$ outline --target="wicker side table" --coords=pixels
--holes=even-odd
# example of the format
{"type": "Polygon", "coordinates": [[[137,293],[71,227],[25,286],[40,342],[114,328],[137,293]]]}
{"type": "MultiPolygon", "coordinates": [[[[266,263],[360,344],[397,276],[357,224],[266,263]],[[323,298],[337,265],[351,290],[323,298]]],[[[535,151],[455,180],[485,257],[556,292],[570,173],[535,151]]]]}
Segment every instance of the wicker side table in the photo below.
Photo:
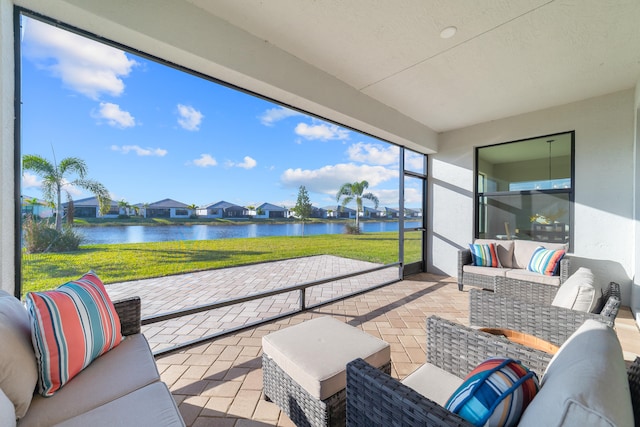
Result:
{"type": "Polygon", "coordinates": [[[390,348],[388,343],[331,317],[320,317],[275,332],[262,337],[263,353],[262,360],[264,397],[278,405],[297,426],[344,426],[346,417],[346,364],[357,358],[362,358],[385,372],[390,374],[390,348]]]}

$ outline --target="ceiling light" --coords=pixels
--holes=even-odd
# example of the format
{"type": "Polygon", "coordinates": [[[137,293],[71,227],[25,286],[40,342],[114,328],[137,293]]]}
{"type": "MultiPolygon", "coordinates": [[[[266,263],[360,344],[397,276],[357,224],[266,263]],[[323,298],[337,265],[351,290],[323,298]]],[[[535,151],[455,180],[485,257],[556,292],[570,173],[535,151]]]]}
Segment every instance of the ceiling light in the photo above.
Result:
{"type": "Polygon", "coordinates": [[[441,31],[440,36],[441,38],[446,39],[453,37],[456,33],[457,32],[457,28],[454,26],[450,26],[445,28],[441,31]]]}

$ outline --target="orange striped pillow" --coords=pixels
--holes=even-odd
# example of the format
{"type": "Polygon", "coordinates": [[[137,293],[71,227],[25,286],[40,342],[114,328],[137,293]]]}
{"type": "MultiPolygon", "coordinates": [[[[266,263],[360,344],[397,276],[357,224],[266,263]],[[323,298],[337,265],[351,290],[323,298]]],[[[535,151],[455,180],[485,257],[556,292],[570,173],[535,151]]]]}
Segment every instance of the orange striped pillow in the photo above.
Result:
{"type": "Polygon", "coordinates": [[[27,293],[26,304],[30,315],[32,330],[32,340],[38,365],[38,392],[44,396],[50,396],[85,368],[96,358],[118,345],[122,339],[120,321],[116,311],[101,281],[94,272],[90,271],[77,280],[69,282],[52,291],[27,293]]]}

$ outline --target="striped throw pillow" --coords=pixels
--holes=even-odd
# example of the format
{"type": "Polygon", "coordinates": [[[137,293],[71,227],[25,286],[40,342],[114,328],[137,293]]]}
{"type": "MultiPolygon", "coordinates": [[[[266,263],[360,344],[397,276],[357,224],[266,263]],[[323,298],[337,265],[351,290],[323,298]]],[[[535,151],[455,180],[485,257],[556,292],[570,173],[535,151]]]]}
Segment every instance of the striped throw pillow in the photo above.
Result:
{"type": "Polygon", "coordinates": [[[471,244],[469,245],[474,266],[499,267],[501,266],[497,255],[497,249],[494,243],[488,244],[471,244]]]}
{"type": "Polygon", "coordinates": [[[102,282],[94,272],[90,271],[79,279],[62,285],[55,290],[42,292],[29,292],[26,297],[26,303],[30,316],[32,331],[32,339],[38,366],[38,392],[45,397],[52,395],[99,356],[118,345],[122,338],[120,320],[102,282]]]}
{"type": "Polygon", "coordinates": [[[539,246],[534,252],[527,267],[527,270],[550,276],[557,275],[558,268],[560,261],[565,256],[565,251],[561,249],[557,250],[547,249],[541,246],[539,246]]]}
{"type": "Polygon", "coordinates": [[[526,408],[535,396],[539,389],[537,376],[518,361],[508,358],[495,357],[486,360],[476,367],[466,378],[464,382],[448,400],[445,407],[450,411],[459,415],[474,425],[479,426],[515,426],[526,408]]]}

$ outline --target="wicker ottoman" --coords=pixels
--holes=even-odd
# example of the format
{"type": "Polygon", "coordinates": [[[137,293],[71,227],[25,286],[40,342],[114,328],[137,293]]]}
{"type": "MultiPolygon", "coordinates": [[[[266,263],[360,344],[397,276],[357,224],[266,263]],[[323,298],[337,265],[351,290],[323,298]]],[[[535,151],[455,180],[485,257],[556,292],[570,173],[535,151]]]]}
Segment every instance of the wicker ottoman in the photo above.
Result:
{"type": "Polygon", "coordinates": [[[262,359],[264,395],[266,400],[270,400],[277,404],[297,426],[336,426],[345,424],[346,392],[346,364],[359,357],[390,374],[390,348],[388,343],[331,317],[320,317],[272,333],[262,338],[263,354],[262,359]]]}

